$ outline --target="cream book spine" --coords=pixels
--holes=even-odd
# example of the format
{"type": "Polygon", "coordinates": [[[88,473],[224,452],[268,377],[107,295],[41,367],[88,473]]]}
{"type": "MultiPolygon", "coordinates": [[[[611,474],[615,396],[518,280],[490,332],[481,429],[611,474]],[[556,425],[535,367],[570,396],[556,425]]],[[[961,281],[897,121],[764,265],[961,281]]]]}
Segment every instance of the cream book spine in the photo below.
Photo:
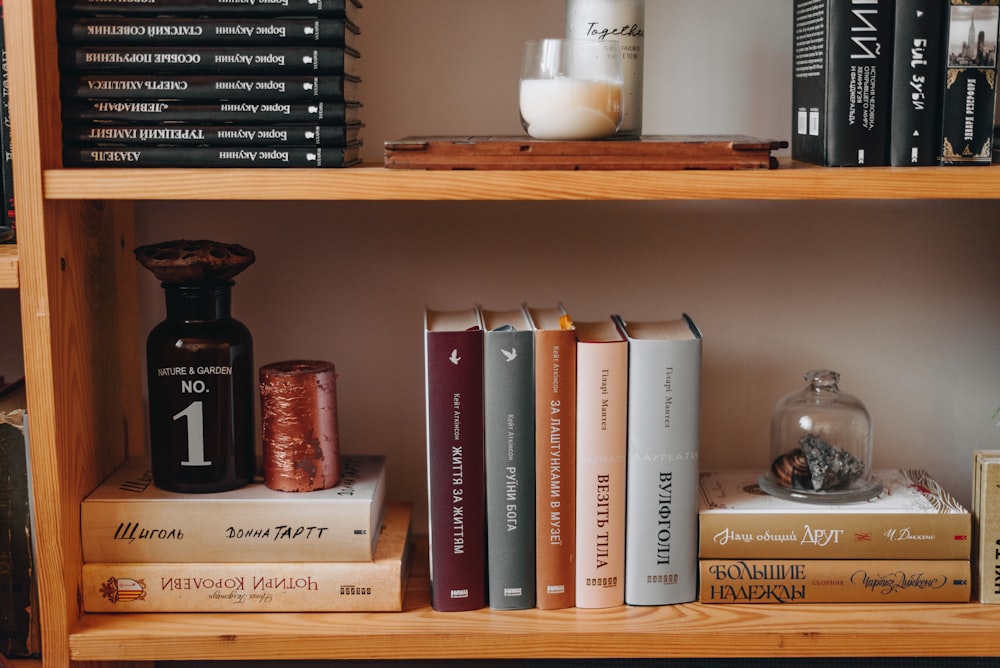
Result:
{"type": "Polygon", "coordinates": [[[813,505],[767,495],[758,484],[760,471],[736,469],[700,472],[699,529],[699,558],[904,559],[970,560],[972,526],[971,513],[930,475],[922,469],[877,469],[872,472],[884,484],[882,493],[867,502],[833,505],[813,505]]]}
{"type": "Polygon", "coordinates": [[[699,603],[760,603],[783,604],[808,603],[934,603],[941,602],[968,603],[971,591],[971,568],[969,560],[855,560],[851,559],[777,560],[703,560],[699,563],[700,571],[699,603]]]}
{"type": "Polygon", "coordinates": [[[238,489],[210,494],[183,494],[159,489],[153,485],[148,458],[129,459],[81,503],[81,533],[84,562],[240,562],[371,561],[386,498],[386,457],[379,455],[343,455],[341,459],[341,481],[330,489],[299,493],[275,491],[258,482],[238,489]]]}
{"type": "Polygon", "coordinates": [[[627,391],[628,354],[627,343],[610,317],[605,321],[577,323],[577,419],[576,608],[611,608],[624,603],[625,547],[627,391]]]}
{"type": "Polygon", "coordinates": [[[82,569],[82,606],[86,612],[119,613],[182,612],[389,612],[402,610],[411,552],[411,524],[412,508],[409,504],[391,503],[386,509],[383,527],[374,560],[362,562],[121,563],[84,563],[82,569]]]}
{"type": "Polygon", "coordinates": [[[1000,450],[977,450],[974,454],[974,482],[973,497],[974,553],[976,568],[974,575],[976,598],[981,604],[1000,604],[1000,450]]]}

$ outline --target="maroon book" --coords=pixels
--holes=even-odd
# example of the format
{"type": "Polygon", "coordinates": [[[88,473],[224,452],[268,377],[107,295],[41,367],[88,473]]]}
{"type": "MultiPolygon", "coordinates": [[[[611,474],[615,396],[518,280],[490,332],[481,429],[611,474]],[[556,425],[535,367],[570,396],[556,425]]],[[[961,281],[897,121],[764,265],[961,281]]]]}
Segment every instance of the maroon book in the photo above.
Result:
{"type": "Polygon", "coordinates": [[[486,550],[483,358],[484,334],[478,310],[472,308],[462,311],[448,312],[428,310],[425,315],[425,358],[431,603],[435,610],[447,612],[478,609],[486,606],[486,550]]]}

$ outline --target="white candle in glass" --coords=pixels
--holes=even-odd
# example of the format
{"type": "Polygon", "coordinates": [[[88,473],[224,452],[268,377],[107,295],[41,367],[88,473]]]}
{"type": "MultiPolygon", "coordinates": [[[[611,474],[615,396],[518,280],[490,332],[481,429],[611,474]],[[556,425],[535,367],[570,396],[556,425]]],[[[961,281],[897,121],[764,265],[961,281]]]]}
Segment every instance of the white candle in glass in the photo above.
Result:
{"type": "Polygon", "coordinates": [[[622,82],[563,78],[521,80],[520,105],[522,120],[529,135],[539,139],[597,139],[614,135],[622,117],[622,82]]]}
{"type": "Polygon", "coordinates": [[[623,108],[622,57],[617,43],[601,43],[591,40],[546,39],[526,43],[519,92],[521,123],[528,134],[538,139],[573,140],[598,139],[614,135],[622,120],[623,108]]]}

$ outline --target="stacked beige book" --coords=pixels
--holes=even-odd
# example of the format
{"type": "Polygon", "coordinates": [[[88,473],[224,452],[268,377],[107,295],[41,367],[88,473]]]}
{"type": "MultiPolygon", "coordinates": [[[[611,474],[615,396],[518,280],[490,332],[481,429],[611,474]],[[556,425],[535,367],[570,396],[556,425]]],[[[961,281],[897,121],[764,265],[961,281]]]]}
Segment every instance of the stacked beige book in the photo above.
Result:
{"type": "Polygon", "coordinates": [[[837,505],[814,505],[770,496],[757,486],[759,471],[735,470],[702,473],[700,482],[699,535],[699,600],[704,603],[922,602],[968,602],[971,594],[971,514],[923,470],[875,470],[883,484],[884,492],[870,501],[837,505]]]}
{"type": "Polygon", "coordinates": [[[401,611],[411,551],[411,505],[386,501],[385,460],[382,456],[344,455],[341,462],[342,478],[337,485],[327,490],[293,493],[271,490],[261,483],[215,494],[183,494],[161,490],[153,485],[147,458],[130,459],[84,500],[81,509],[81,531],[83,543],[83,608],[89,612],[216,612],[401,611]]]}

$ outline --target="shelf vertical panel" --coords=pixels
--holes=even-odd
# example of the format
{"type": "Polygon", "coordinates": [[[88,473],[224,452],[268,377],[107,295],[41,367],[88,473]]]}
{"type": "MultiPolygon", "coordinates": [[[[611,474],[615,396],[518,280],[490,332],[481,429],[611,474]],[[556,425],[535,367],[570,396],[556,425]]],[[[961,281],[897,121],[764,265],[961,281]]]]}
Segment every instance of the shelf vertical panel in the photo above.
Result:
{"type": "Polygon", "coordinates": [[[142,447],[144,431],[136,323],[132,204],[75,200],[46,201],[42,186],[43,170],[61,166],[58,75],[54,2],[7,2],[5,10],[19,249],[20,290],[33,483],[36,490],[35,519],[44,663],[48,666],[71,666],[68,637],[82,616],[78,601],[82,555],[79,525],[80,501],[130,452],[142,447]]]}

